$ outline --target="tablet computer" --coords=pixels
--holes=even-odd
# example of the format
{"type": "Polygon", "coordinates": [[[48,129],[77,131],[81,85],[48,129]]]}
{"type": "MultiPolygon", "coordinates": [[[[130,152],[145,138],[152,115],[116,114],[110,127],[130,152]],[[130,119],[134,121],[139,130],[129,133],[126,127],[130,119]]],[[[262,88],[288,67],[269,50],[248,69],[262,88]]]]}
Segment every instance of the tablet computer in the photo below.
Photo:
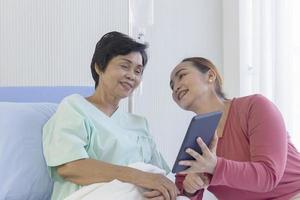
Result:
{"type": "Polygon", "coordinates": [[[222,114],[222,112],[212,112],[210,113],[202,114],[194,116],[191,121],[188,128],[185,136],[183,141],[176,159],[172,170],[173,173],[177,173],[184,170],[188,168],[188,166],[179,165],[178,162],[182,160],[194,160],[194,158],[185,152],[187,148],[190,148],[196,151],[201,154],[202,154],[201,148],[199,146],[196,140],[199,137],[201,137],[205,144],[209,147],[210,144],[212,140],[222,114]]]}

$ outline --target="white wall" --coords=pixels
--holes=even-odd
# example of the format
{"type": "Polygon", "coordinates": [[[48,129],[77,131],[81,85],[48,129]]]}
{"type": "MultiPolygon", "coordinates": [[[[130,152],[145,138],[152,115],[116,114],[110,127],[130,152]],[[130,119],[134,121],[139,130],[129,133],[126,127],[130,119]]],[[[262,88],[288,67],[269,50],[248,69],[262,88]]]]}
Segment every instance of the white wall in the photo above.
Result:
{"type": "MultiPolygon", "coordinates": [[[[87,1],[79,0],[4,0],[0,0],[0,86],[53,86],[80,85],[93,86],[94,84],[90,71],[90,64],[96,44],[103,34],[109,31],[115,30],[128,33],[129,29],[128,20],[129,18],[128,1],[120,0],[91,0],[87,1]]],[[[121,105],[121,110],[127,110],[127,100],[124,100],[121,105]]]]}
{"type": "Polygon", "coordinates": [[[223,5],[223,20],[222,22],[223,28],[222,32],[223,36],[223,66],[224,90],[228,98],[239,96],[240,92],[240,58],[239,60],[240,53],[239,22],[239,1],[235,0],[225,0],[227,1],[222,1],[223,5]]]}
{"type": "Polygon", "coordinates": [[[96,43],[104,33],[113,30],[117,30],[128,33],[128,1],[120,0],[91,0],[87,1],[79,0],[0,0],[0,86],[43,85],[93,85],[89,67],[93,52],[96,43]]]}

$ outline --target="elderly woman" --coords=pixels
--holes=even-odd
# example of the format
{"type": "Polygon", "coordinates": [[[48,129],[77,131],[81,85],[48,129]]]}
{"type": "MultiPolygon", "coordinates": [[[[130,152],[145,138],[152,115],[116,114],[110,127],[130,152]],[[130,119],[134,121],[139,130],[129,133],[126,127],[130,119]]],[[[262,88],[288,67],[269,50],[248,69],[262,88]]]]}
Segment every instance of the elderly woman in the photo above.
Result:
{"type": "Polygon", "coordinates": [[[173,92],[173,99],[181,108],[200,114],[216,111],[224,112],[217,128],[217,133],[209,148],[199,137],[197,141],[202,150],[202,156],[192,149],[187,149],[187,153],[196,159],[192,160],[181,161],[180,164],[189,168],[177,175],[176,180],[177,185],[185,195],[193,199],[202,199],[203,188],[209,185],[208,190],[212,192],[219,200],[233,200],[237,199],[248,200],[281,199],[279,200],[299,199],[300,191],[300,154],[290,142],[287,133],[281,114],[274,104],[261,95],[254,95],[230,99],[225,98],[222,89],[222,79],[216,68],[209,60],[199,57],[194,57],[185,59],[175,67],[171,74],[171,80],[170,84],[173,92]]]}
{"type": "Polygon", "coordinates": [[[91,65],[92,76],[95,82],[95,91],[91,96],[86,98],[76,94],[66,97],[60,104],[57,111],[44,127],[43,132],[43,144],[45,157],[54,185],[52,200],[63,199],[86,185],[103,182],[109,182],[116,179],[150,190],[145,196],[149,198],[159,196],[165,199],[175,199],[178,191],[174,183],[162,175],[141,171],[127,166],[133,163],[140,162],[152,164],[169,171],[165,161],[157,150],[154,142],[149,134],[148,126],[145,118],[118,110],[120,100],[129,96],[140,84],[145,66],[147,62],[146,45],[137,42],[126,35],[118,32],[110,32],[103,36],[96,46],[91,65]]]}

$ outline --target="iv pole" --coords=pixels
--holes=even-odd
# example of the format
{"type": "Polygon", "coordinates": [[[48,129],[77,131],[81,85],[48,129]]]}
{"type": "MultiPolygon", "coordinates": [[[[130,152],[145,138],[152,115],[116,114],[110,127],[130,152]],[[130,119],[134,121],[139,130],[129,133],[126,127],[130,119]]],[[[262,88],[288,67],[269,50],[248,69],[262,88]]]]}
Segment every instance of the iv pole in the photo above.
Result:
{"type": "MultiPolygon", "coordinates": [[[[129,36],[130,36],[138,42],[143,43],[145,43],[145,39],[146,29],[147,27],[152,25],[153,23],[153,0],[129,0],[129,36]]],[[[134,112],[134,101],[136,92],[133,92],[128,98],[128,110],[129,114],[134,112]]],[[[137,90],[139,94],[142,92],[142,82],[141,82],[139,87],[137,90]]]]}

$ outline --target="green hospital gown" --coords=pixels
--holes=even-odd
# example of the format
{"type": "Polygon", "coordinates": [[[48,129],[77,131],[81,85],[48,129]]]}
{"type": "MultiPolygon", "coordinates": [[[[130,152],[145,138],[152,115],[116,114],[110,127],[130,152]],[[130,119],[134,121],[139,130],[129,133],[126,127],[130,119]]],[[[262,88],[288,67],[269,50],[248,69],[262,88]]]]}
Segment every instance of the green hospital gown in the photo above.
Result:
{"type": "Polygon", "coordinates": [[[99,160],[113,164],[126,166],[126,165],[137,162],[143,162],[155,165],[169,172],[169,168],[165,161],[157,150],[155,143],[149,133],[147,122],[145,118],[118,110],[110,117],[106,115],[89,102],[83,97],[77,94],[75,94],[65,98],[58,107],[57,111],[44,126],[43,131],[43,142],[44,154],[50,175],[54,182],[54,186],[52,196],[52,200],[58,200],[63,199],[82,187],[64,180],[57,174],[56,167],[65,163],[79,159],[88,158],[99,160]]]}

